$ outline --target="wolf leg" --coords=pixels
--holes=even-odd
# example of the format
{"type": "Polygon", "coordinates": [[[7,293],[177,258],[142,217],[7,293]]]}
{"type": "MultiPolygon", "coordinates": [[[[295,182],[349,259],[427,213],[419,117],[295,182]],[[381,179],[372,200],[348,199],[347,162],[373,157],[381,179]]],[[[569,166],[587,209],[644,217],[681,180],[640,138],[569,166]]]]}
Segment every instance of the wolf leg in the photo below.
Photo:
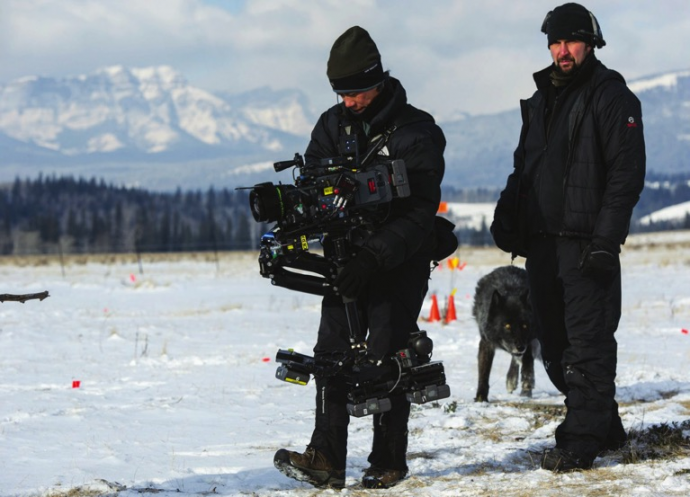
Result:
{"type": "Polygon", "coordinates": [[[522,358],[521,381],[522,389],[520,395],[526,397],[532,397],[532,392],[535,386],[534,363],[534,357],[532,348],[532,344],[530,344],[522,358]]]}
{"type": "Polygon", "coordinates": [[[511,361],[507,375],[506,380],[506,388],[509,393],[511,393],[515,390],[517,386],[520,366],[521,361],[520,357],[512,356],[511,361]]]}
{"type": "Polygon", "coordinates": [[[491,369],[495,353],[495,348],[489,341],[482,338],[479,345],[478,360],[478,386],[475,401],[480,402],[488,402],[489,382],[491,369]]]}

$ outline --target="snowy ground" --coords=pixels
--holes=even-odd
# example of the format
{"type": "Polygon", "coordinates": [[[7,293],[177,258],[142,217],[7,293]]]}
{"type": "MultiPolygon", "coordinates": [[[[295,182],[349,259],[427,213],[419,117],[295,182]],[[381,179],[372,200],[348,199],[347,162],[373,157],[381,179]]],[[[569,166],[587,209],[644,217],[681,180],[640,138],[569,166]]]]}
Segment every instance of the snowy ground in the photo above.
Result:
{"type": "MultiPolygon", "coordinates": [[[[140,267],[135,259],[92,260],[85,263],[41,263],[40,259],[0,259],[0,293],[51,292],[47,300],[0,303],[0,496],[187,495],[260,496],[363,495],[436,496],[659,495],[690,495],[690,451],[670,460],[646,460],[626,465],[616,453],[598,459],[592,471],[558,476],[538,468],[534,454],[551,445],[562,400],[538,364],[536,391],[531,401],[506,392],[504,384],[509,360],[507,354],[497,353],[488,404],[474,403],[478,333],[469,311],[476,279],[510,259],[496,250],[460,250],[462,270],[436,269],[430,286],[443,309],[453,288],[458,320],[448,323],[421,323],[435,342],[435,360],[443,360],[452,396],[436,405],[413,406],[409,456],[411,477],[392,491],[366,491],[356,486],[370,446],[370,417],[351,419],[347,488],[341,492],[315,489],[282,476],[272,465],[273,453],[282,447],[303,451],[311,433],[314,387],[287,384],[274,379],[276,350],[287,347],[311,355],[319,309],[319,298],[274,287],[259,275],[255,254],[225,254],[217,260],[190,257],[174,261],[146,257],[140,267]]],[[[619,333],[618,397],[625,427],[640,430],[658,423],[680,422],[690,419],[690,284],[690,232],[633,238],[624,251],[624,311],[619,333]]],[[[422,316],[429,315],[430,297],[422,316]]]]}

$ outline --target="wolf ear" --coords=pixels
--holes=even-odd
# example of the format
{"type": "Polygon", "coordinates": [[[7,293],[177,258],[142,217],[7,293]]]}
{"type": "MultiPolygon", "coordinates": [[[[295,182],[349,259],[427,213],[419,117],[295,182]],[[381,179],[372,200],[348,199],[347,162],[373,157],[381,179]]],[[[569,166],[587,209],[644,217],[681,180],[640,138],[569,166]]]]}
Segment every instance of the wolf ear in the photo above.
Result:
{"type": "Polygon", "coordinates": [[[492,294],[490,308],[492,308],[495,306],[501,305],[504,300],[503,296],[502,296],[498,290],[499,289],[494,289],[493,293],[492,294]]]}

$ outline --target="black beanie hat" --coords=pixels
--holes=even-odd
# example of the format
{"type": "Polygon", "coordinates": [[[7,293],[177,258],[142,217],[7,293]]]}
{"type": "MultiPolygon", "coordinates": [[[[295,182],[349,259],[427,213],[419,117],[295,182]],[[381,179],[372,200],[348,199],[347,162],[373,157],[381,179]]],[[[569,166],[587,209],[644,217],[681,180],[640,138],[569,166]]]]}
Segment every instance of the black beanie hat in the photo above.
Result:
{"type": "Polygon", "coordinates": [[[561,40],[579,40],[597,48],[601,48],[606,45],[601,32],[598,22],[593,14],[580,4],[574,3],[566,3],[549,12],[544,20],[541,29],[543,33],[547,34],[549,46],[561,40]]]}
{"type": "Polygon", "coordinates": [[[327,65],[327,75],[334,91],[338,93],[346,93],[366,91],[378,86],[384,79],[384,73],[379,52],[376,45],[367,31],[358,26],[353,26],[347,30],[335,41],[331,50],[327,65]]]}

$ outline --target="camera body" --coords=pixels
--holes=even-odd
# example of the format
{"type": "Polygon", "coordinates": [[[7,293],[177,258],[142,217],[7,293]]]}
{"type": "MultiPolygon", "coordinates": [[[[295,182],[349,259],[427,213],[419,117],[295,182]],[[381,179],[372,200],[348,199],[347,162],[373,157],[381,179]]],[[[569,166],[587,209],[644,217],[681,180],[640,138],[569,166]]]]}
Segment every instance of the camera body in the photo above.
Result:
{"type": "Polygon", "coordinates": [[[288,232],[329,227],[333,221],[359,213],[363,213],[364,208],[389,202],[395,197],[407,197],[410,192],[404,163],[401,159],[377,163],[365,169],[351,169],[347,160],[325,159],[318,165],[304,165],[302,156],[297,153],[293,161],[280,162],[273,164],[276,171],[284,170],[287,164],[294,165],[300,169],[294,185],[275,184],[268,182],[255,185],[250,194],[250,204],[253,217],[258,222],[275,222],[284,230],[288,232]]]}
{"type": "Polygon", "coordinates": [[[261,276],[270,279],[272,284],[303,292],[324,295],[330,290],[330,283],[348,255],[344,253],[327,257],[310,252],[310,243],[321,242],[326,233],[333,240],[343,240],[355,227],[375,224],[385,218],[394,199],[410,196],[410,191],[404,160],[379,160],[364,168],[348,157],[322,159],[318,164],[305,164],[301,154],[295,154],[294,160],[274,163],[276,173],[293,166],[298,172],[294,185],[276,184],[268,182],[255,185],[251,190],[249,198],[252,215],[257,222],[272,222],[276,225],[261,237],[259,262],[261,276]]]}

